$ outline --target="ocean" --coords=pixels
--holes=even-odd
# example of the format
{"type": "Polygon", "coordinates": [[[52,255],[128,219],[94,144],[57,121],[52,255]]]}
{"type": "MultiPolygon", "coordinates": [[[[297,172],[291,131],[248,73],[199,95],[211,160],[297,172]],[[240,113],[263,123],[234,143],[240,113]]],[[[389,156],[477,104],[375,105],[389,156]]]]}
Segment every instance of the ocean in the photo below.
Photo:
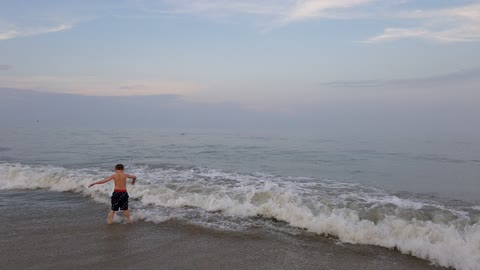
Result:
{"type": "MultiPolygon", "coordinates": [[[[91,203],[108,207],[113,183],[87,188],[88,184],[112,174],[115,164],[124,163],[127,172],[138,176],[137,185],[128,185],[133,222],[147,223],[153,226],[175,223],[221,232],[240,234],[260,230],[300,242],[306,237],[333,239],[332,245],[347,244],[359,249],[371,247],[387,249],[399,254],[421,259],[440,267],[450,267],[458,269],[480,269],[480,140],[471,139],[418,137],[332,136],[294,132],[264,132],[200,130],[130,129],[68,129],[28,128],[1,128],[0,133],[0,190],[5,200],[9,195],[41,191],[42,198],[49,197],[52,209],[59,204],[72,204],[68,197],[77,196],[91,203]]],[[[30,196],[13,196],[16,203],[28,202],[30,196]]],[[[116,216],[115,223],[125,222],[121,216],[116,216]]]]}

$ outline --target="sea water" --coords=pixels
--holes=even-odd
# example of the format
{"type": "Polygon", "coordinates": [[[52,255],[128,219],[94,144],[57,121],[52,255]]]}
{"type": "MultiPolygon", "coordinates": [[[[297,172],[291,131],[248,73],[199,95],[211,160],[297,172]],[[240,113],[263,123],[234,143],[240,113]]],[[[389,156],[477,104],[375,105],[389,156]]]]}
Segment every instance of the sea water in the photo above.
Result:
{"type": "Polygon", "coordinates": [[[113,187],[109,184],[87,188],[88,184],[112,174],[115,163],[126,164],[126,171],[139,176],[136,186],[128,186],[134,220],[160,223],[172,219],[223,230],[247,230],[259,227],[291,234],[298,234],[304,231],[336,237],[342,242],[373,245],[390,248],[442,265],[463,269],[480,269],[480,140],[440,138],[326,136],[321,134],[299,134],[286,132],[264,133],[243,131],[179,130],[146,129],[142,130],[10,128],[0,130],[0,189],[41,189],[76,192],[100,203],[107,204],[113,187]]]}

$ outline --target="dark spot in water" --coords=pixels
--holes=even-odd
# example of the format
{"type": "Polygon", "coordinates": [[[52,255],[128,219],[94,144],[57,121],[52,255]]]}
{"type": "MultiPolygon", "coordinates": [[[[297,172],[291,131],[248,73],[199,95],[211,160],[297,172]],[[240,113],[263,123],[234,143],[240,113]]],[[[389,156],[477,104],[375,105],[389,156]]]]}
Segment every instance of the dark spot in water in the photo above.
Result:
{"type": "Polygon", "coordinates": [[[4,151],[8,151],[12,149],[11,148],[5,147],[0,147],[0,152],[4,151]]]}
{"type": "Polygon", "coordinates": [[[218,152],[216,151],[203,151],[199,152],[199,154],[213,154],[218,152]]]}

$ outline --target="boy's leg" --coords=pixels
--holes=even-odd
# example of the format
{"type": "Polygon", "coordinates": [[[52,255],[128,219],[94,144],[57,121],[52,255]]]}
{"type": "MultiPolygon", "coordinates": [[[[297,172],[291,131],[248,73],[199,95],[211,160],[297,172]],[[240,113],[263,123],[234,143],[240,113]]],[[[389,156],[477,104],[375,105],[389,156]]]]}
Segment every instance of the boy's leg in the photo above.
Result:
{"type": "Polygon", "coordinates": [[[116,213],[112,210],[110,210],[110,212],[108,216],[108,224],[112,224],[114,215],[116,213]]]}
{"type": "Polygon", "coordinates": [[[129,224],[131,224],[131,218],[130,220],[129,210],[124,210],[125,217],[126,217],[128,225],[129,224]]]}

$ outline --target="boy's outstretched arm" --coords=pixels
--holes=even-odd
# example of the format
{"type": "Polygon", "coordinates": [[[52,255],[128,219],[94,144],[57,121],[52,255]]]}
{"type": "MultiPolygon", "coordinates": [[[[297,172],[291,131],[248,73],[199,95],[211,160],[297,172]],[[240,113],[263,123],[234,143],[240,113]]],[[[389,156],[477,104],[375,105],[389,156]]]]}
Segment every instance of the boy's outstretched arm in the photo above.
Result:
{"type": "Polygon", "coordinates": [[[137,177],[135,175],[125,174],[127,175],[127,179],[128,178],[134,179],[132,181],[132,185],[134,185],[136,181],[137,177]]]}
{"type": "Polygon", "coordinates": [[[98,184],[102,184],[112,180],[113,178],[114,180],[114,176],[112,174],[111,176],[99,181],[89,184],[88,188],[89,186],[89,188],[94,185],[98,184]]]}

